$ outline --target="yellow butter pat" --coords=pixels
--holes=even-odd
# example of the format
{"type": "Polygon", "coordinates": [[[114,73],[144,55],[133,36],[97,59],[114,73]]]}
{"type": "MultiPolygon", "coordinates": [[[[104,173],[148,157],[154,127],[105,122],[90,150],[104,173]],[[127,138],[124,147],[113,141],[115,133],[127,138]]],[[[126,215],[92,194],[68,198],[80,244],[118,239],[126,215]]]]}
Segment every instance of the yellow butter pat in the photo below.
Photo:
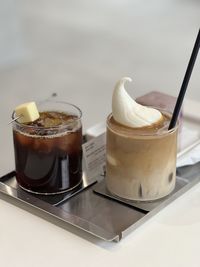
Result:
{"type": "Polygon", "coordinates": [[[36,105],[35,102],[29,102],[20,105],[16,107],[15,111],[16,117],[19,117],[18,122],[23,123],[33,122],[33,121],[37,120],[40,116],[36,105]]]}

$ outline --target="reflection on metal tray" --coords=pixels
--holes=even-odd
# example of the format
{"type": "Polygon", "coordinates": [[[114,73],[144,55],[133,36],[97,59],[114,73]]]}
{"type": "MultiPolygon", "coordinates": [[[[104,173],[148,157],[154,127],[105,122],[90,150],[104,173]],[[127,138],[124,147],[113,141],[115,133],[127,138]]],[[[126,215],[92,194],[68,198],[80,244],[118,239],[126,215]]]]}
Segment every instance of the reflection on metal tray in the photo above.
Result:
{"type": "MultiPolygon", "coordinates": [[[[85,174],[83,172],[82,183],[72,190],[64,193],[52,195],[50,195],[34,194],[26,192],[27,193],[32,196],[44,201],[54,206],[57,206],[64,202],[73,196],[74,196],[93,184],[96,183],[96,180],[88,180],[85,174]]],[[[4,182],[7,185],[17,190],[19,197],[21,194],[23,195],[25,191],[19,187],[15,178],[15,173],[14,171],[0,178],[0,182],[4,182]]]]}
{"type": "MultiPolygon", "coordinates": [[[[144,223],[150,218],[190,188],[200,181],[200,174],[195,170],[198,175],[190,175],[190,177],[184,177],[184,171],[182,170],[182,178],[177,178],[177,186],[173,193],[167,197],[155,202],[140,204],[142,203],[127,203],[123,202],[119,199],[114,199],[107,195],[103,180],[104,178],[100,176],[90,181],[84,173],[83,178],[83,183],[78,189],[73,191],[68,194],[64,194],[52,196],[41,196],[29,193],[18,187],[15,178],[15,172],[12,172],[0,178],[0,192],[10,197],[16,201],[25,203],[31,212],[31,209],[38,209],[43,212],[55,217],[64,222],[72,225],[107,241],[118,241],[132,231],[144,223]]],[[[200,172],[200,164],[196,167],[200,172]]]]}
{"type": "Polygon", "coordinates": [[[176,185],[174,190],[171,194],[166,197],[157,200],[151,201],[133,201],[126,199],[120,198],[117,196],[110,193],[106,188],[105,182],[104,180],[94,186],[94,192],[98,194],[100,194],[111,199],[113,199],[120,202],[132,207],[134,207],[145,212],[151,211],[157,207],[172,196],[187,184],[188,182],[187,180],[180,177],[177,177],[176,181],[176,185]]]}

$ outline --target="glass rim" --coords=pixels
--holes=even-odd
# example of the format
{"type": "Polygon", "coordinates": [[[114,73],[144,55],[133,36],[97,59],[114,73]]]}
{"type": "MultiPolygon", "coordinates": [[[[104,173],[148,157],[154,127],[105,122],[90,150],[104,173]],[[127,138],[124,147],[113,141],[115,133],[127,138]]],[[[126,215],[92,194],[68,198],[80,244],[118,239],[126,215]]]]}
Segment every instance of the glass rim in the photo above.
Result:
{"type": "MultiPolygon", "coordinates": [[[[119,123],[119,125],[122,125],[123,127],[127,127],[127,128],[130,132],[126,135],[129,136],[139,137],[143,138],[148,137],[150,138],[163,137],[166,135],[172,134],[173,133],[178,129],[179,125],[179,119],[178,119],[176,124],[173,128],[169,130],[167,129],[161,132],[149,133],[139,133],[135,132],[134,134],[131,134],[131,130],[142,128],[144,127],[138,127],[133,128],[123,125],[119,123]]],[[[119,135],[123,135],[123,137],[126,133],[122,130],[121,132],[117,132],[111,125],[110,127],[109,119],[113,116],[112,112],[107,116],[106,123],[107,127],[111,130],[118,133],[119,135]]],[[[171,117],[172,113],[172,112],[166,109],[164,109],[152,106],[147,106],[153,108],[154,108],[162,112],[163,113],[169,114],[171,117]]]]}
{"type": "Polygon", "coordinates": [[[25,127],[29,129],[44,129],[48,130],[53,129],[62,129],[74,123],[74,121],[80,121],[82,117],[82,112],[80,108],[74,104],[73,104],[69,102],[62,101],[56,100],[57,101],[51,100],[43,100],[45,101],[41,101],[37,103],[36,103],[38,107],[42,104],[45,103],[51,103],[64,104],[72,107],[79,112],[78,116],[73,119],[73,121],[67,122],[65,124],[61,125],[45,127],[45,126],[30,125],[23,123],[21,123],[16,120],[15,119],[15,111],[13,111],[11,116],[12,120],[15,120],[11,123],[13,123],[20,127],[25,127]]]}

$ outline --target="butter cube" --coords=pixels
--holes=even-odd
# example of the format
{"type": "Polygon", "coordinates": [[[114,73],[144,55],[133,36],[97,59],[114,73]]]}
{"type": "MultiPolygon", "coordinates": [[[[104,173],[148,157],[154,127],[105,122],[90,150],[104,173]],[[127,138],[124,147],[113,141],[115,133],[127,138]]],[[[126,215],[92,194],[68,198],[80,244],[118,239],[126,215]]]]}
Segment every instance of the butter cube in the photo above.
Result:
{"type": "Polygon", "coordinates": [[[16,117],[21,117],[18,120],[19,123],[25,123],[32,122],[38,119],[40,116],[36,105],[35,102],[30,102],[19,105],[15,109],[16,117]]]}

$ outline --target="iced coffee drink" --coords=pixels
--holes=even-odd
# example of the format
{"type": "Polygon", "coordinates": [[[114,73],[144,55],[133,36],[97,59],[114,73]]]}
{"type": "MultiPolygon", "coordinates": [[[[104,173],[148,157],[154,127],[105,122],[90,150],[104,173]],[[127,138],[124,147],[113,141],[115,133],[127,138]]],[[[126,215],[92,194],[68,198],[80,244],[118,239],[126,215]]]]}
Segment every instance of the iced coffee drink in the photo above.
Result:
{"type": "MultiPolygon", "coordinates": [[[[19,185],[24,189],[34,193],[47,194],[53,194],[65,192],[74,188],[80,184],[82,180],[82,141],[81,112],[78,108],[73,105],[62,102],[54,102],[46,101],[38,106],[39,112],[39,116],[35,121],[20,122],[20,119],[13,122],[13,131],[15,158],[16,170],[16,178],[19,185]]],[[[13,117],[17,116],[14,112],[13,117]]]]}
{"type": "Polygon", "coordinates": [[[113,194],[126,199],[140,201],[147,201],[161,198],[172,192],[175,186],[176,176],[176,162],[177,140],[177,127],[169,131],[168,128],[171,116],[168,112],[142,106],[136,103],[127,93],[124,88],[124,83],[129,78],[123,78],[116,86],[113,95],[113,112],[107,117],[107,142],[106,181],[107,189],[113,194]]]}

